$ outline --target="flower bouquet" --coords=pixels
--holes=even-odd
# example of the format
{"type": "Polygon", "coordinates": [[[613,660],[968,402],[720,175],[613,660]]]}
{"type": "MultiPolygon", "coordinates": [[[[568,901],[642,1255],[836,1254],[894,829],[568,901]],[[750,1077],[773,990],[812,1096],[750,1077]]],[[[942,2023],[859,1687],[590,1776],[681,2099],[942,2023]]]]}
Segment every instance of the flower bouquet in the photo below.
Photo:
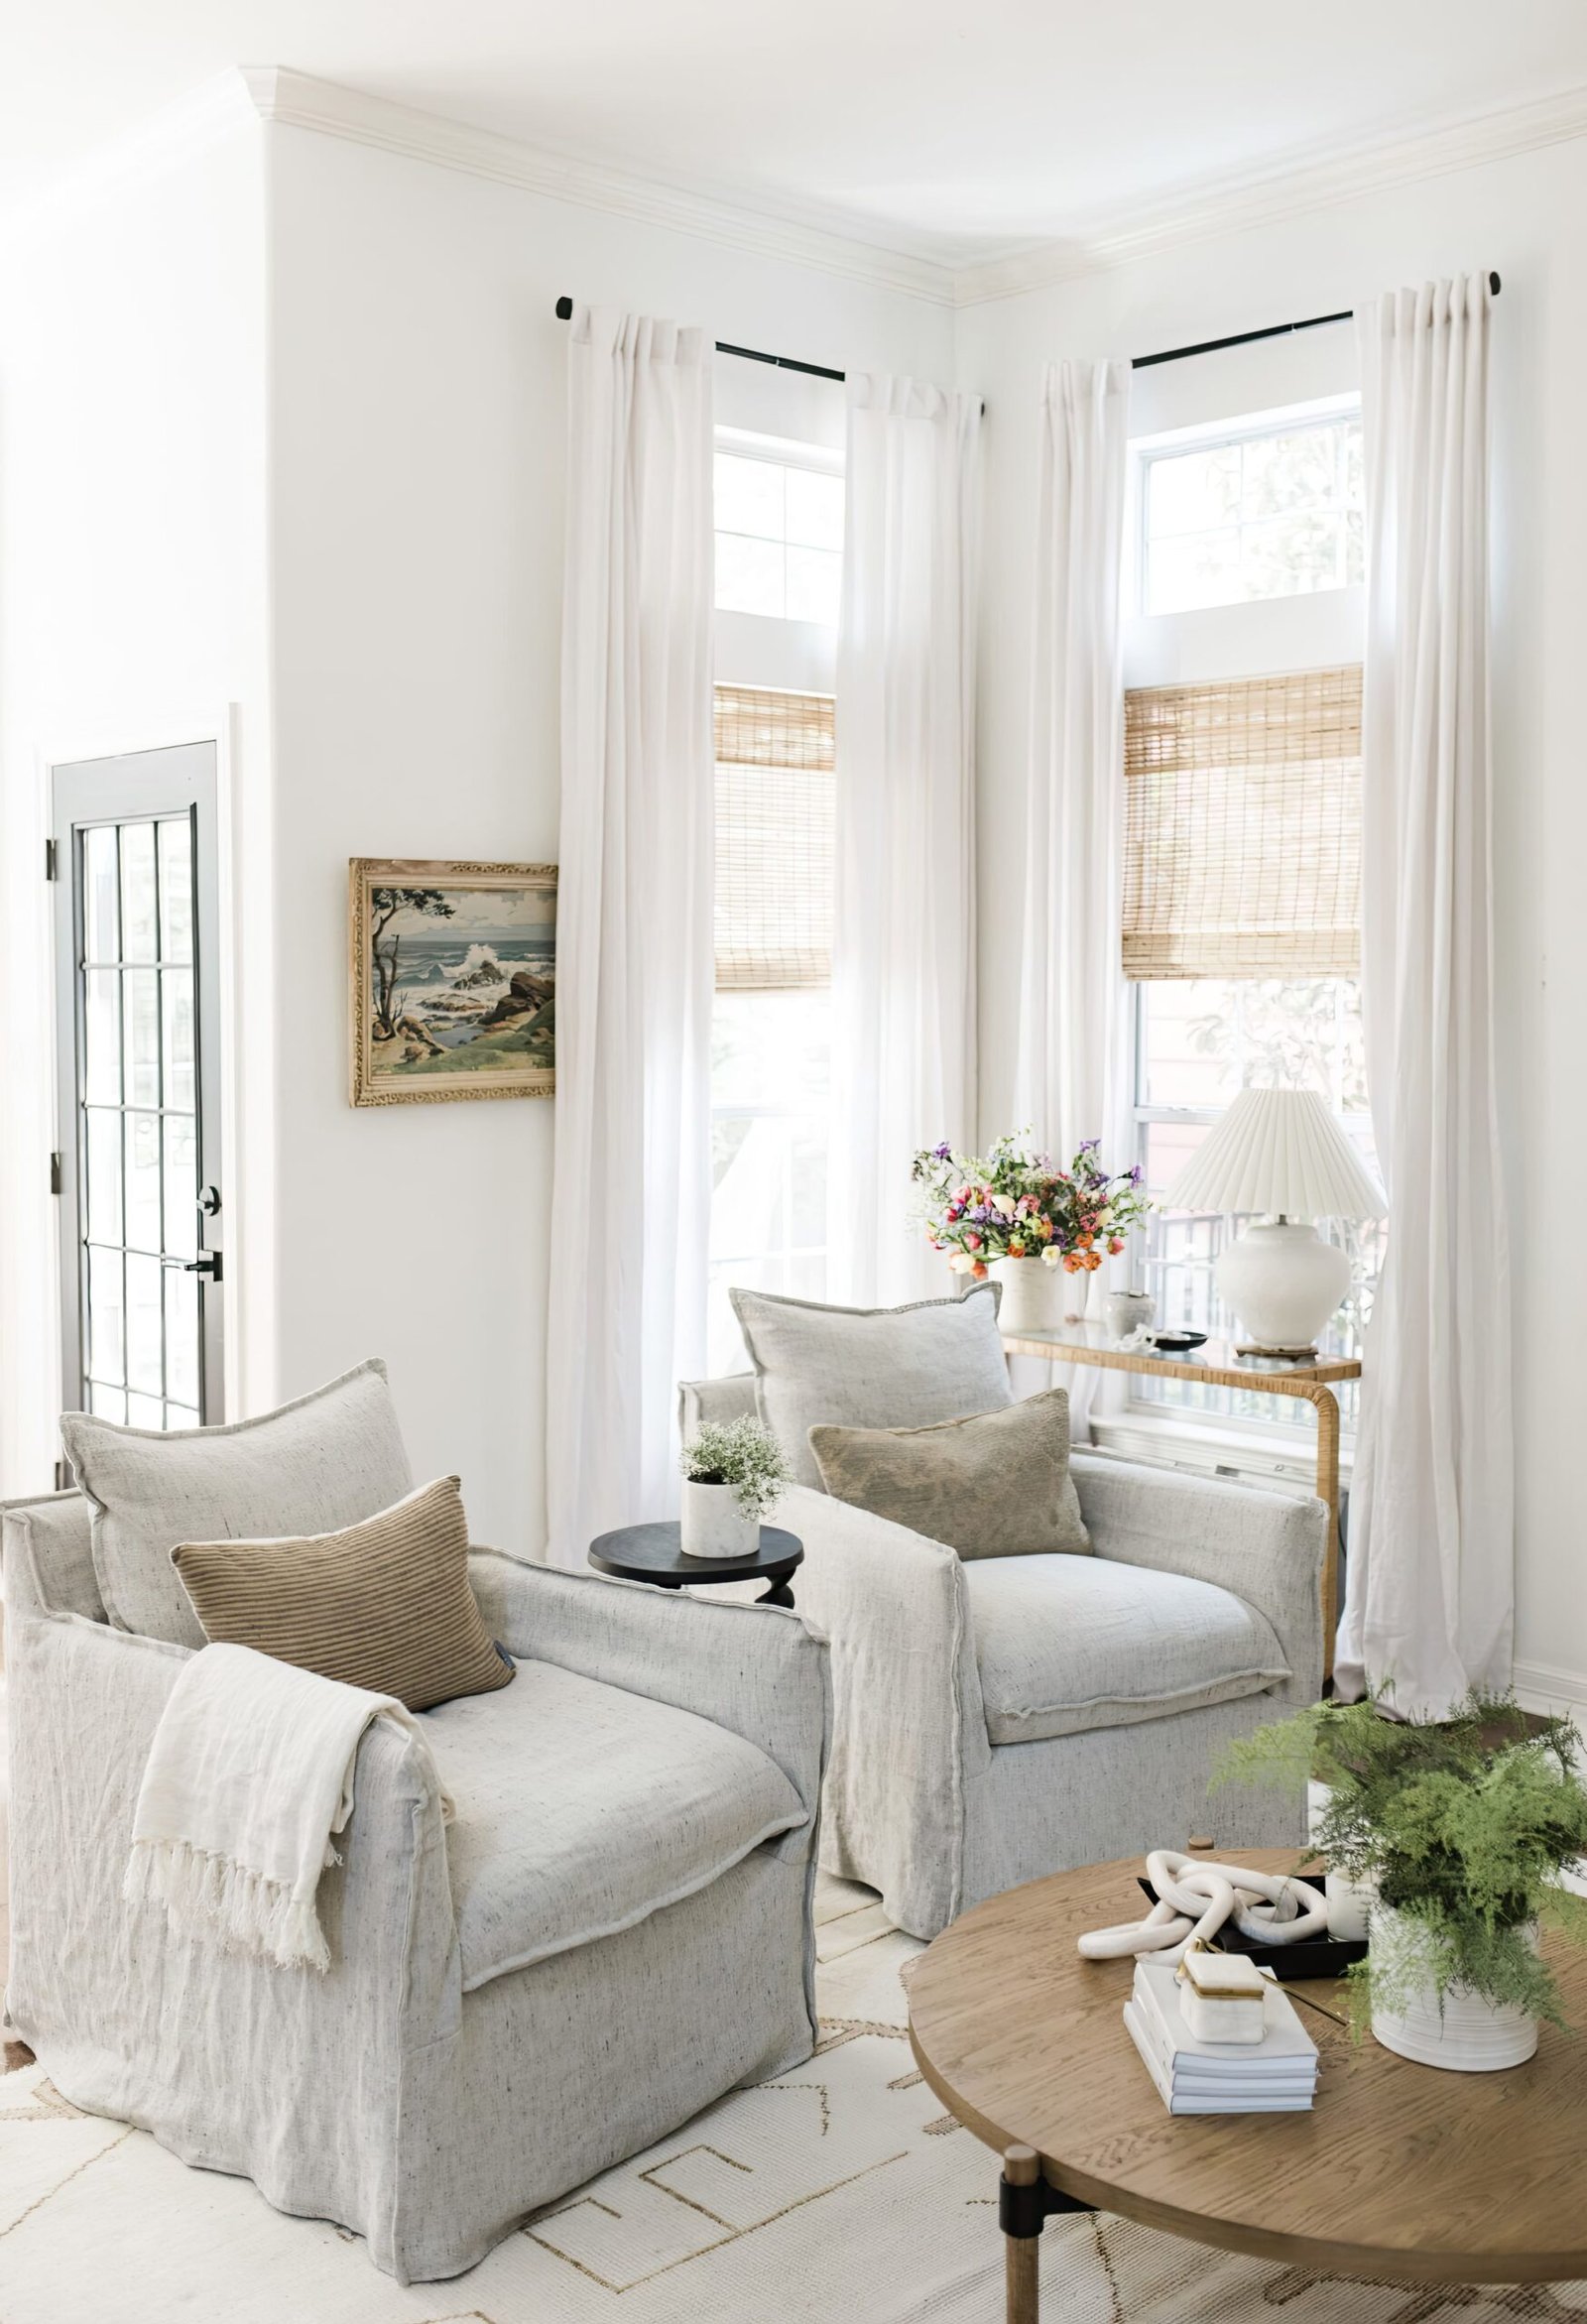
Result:
{"type": "Polygon", "coordinates": [[[1026,1305],[1034,1278],[1000,1263],[1034,1261],[1072,1277],[1094,1274],[1107,1255],[1123,1252],[1127,1231],[1145,1218],[1152,1206],[1141,1190],[1142,1169],[1110,1174],[1098,1162],[1099,1139],[1084,1142],[1066,1169],[1028,1150],[1025,1133],[1000,1137],[986,1157],[959,1157],[946,1142],[916,1155],[912,1174],[921,1189],[920,1215],[933,1247],[947,1255],[950,1269],[981,1281],[997,1266],[1005,1287],[1004,1328],[1023,1328],[1010,1309],[1026,1305]]]}

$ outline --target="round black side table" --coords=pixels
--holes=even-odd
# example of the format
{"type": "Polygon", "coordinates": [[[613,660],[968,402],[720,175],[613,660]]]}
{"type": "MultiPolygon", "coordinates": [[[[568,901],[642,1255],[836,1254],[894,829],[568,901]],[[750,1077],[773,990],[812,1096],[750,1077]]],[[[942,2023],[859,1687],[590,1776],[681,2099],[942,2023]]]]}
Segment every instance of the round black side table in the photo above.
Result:
{"type": "Polygon", "coordinates": [[[802,1560],[802,1543],[796,1535],[774,1527],[762,1526],[757,1550],[743,1558],[700,1558],[683,1553],[680,1544],[680,1524],[676,1521],[660,1521],[623,1528],[600,1535],[588,1548],[588,1561],[595,1570],[612,1576],[674,1589],[690,1585],[764,1579],[771,1585],[756,1603],[792,1607],[794,1603],[789,1579],[802,1560]]]}

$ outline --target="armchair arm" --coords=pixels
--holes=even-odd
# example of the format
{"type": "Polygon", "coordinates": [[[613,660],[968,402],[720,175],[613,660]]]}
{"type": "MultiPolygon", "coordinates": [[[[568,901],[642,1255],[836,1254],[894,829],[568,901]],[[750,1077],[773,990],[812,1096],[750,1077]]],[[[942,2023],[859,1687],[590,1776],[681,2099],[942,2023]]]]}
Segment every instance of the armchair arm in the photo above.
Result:
{"type": "Polygon", "coordinates": [[[460,2022],[461,1985],[437,1785],[428,1753],[417,1739],[377,1720],[359,1746],[354,1813],[341,1842],[344,1862],[321,1876],[319,1901],[333,1962],[325,1977],[282,1972],[273,1965],[171,1933],[158,1906],[129,1904],[121,1896],[136,1801],[152,1738],[188,1651],[69,1615],[29,1615],[8,1625],[12,1813],[10,2016],[69,2096],[96,2111],[169,2127],[192,2120],[192,2092],[204,2093],[201,2158],[276,2187],[294,2155],[338,2158],[318,2199],[329,2217],[388,2217],[368,2179],[376,2149],[395,2156],[406,2064],[460,2022]],[[361,2158],[345,2139],[345,2117],[386,2118],[390,2132],[361,2158]]]}
{"type": "Polygon", "coordinates": [[[1174,1572],[1215,1584],[1244,1600],[1269,1620],[1282,1649],[1292,1676],[1272,1691],[1280,1702],[1314,1702],[1322,1682],[1321,1582],[1327,1545],[1327,1511],[1324,1503],[1077,1453],[1071,1456],[1071,1470],[1095,1553],[1116,1561],[1174,1572]]]}
{"type": "Polygon", "coordinates": [[[805,1558],[793,1583],[801,1608],[831,1640],[835,1735],[824,1794],[823,1862],[828,1869],[880,1888],[890,1918],[912,1934],[932,1935],[960,1909],[965,1776],[987,1767],[990,1755],[963,1566],[953,1549],[810,1488],[794,1487],[780,1502],[777,1519],[801,1537],[805,1558]]]}
{"type": "MultiPolygon", "coordinates": [[[[815,1821],[830,1727],[826,1645],[793,1613],[778,1608],[700,1599],[638,1584],[525,1563],[491,1549],[472,1550],[469,1575],[487,1627],[515,1655],[553,1663],[614,1686],[696,1714],[758,1746],[788,1776],[815,1821]]],[[[797,1835],[800,1855],[809,1849],[810,1829],[797,1835]]]]}

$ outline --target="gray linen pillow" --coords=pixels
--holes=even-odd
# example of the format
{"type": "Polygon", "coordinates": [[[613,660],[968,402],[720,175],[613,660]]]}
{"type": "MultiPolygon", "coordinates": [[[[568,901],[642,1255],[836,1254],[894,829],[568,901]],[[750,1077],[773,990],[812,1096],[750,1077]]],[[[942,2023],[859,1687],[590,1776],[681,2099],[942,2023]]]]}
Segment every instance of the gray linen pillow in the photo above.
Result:
{"type": "Polygon", "coordinates": [[[302,1535],[335,1530],[392,1507],[412,1490],[413,1480],[382,1363],[375,1359],[265,1415],[226,1425],[168,1432],[128,1428],[82,1412],[62,1415],[61,1441],[90,1512],[93,1562],[102,1601],[115,1627],[196,1649],[206,1643],[203,1632],[169,1558],[179,1541],[302,1535]]]}
{"type": "Polygon", "coordinates": [[[820,1472],[807,1443],[809,1428],[826,1422],[872,1428],[917,1427],[1005,1407],[1013,1400],[997,1319],[1001,1285],[983,1283],[963,1295],[884,1309],[859,1309],[822,1305],[735,1287],[729,1294],[756,1374],[758,1413],[788,1453],[795,1482],[820,1489],[820,1472]]]}
{"type": "Polygon", "coordinates": [[[501,1687],[513,1678],[516,1667],[489,1638],[468,1578],[468,1529],[455,1476],[425,1485],[392,1508],[352,1526],[312,1537],[178,1544],[170,1556],[209,1641],[239,1645],[350,1685],[395,1696],[413,1711],[501,1687]]]}
{"type": "Polygon", "coordinates": [[[1053,1552],[1089,1553],[1091,1548],[1069,1468],[1069,1417],[1066,1392],[1053,1389],[995,1411],[919,1428],[878,1429],[817,1424],[808,1435],[827,1493],[953,1548],[966,1560],[1053,1552]]]}

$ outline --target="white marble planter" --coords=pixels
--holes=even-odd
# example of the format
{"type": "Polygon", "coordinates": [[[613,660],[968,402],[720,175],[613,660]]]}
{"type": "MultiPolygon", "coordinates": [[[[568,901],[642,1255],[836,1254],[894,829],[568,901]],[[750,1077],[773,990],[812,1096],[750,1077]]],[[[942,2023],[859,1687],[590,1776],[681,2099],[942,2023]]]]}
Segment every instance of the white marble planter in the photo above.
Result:
{"type": "Polygon", "coordinates": [[[998,1322],[1003,1333],[1056,1330],[1065,1317],[1064,1287],[1070,1280],[1058,1269],[1049,1269],[1042,1260],[1032,1258],[1005,1258],[992,1262],[988,1273],[1002,1285],[998,1322]]]}
{"type": "Polygon", "coordinates": [[[681,1490],[680,1546],[684,1554],[702,1558],[737,1559],[753,1555],[759,1543],[760,1522],[742,1514],[731,1486],[684,1479],[681,1490]]]}
{"type": "MultiPolygon", "coordinates": [[[[1447,1989],[1441,2000],[1430,1980],[1424,1990],[1410,1998],[1398,2013],[1374,2008],[1372,2021],[1373,2037],[1383,2046],[1414,2062],[1455,2071],[1482,2072],[1502,2070],[1522,2063],[1533,2056],[1538,2040],[1537,2020],[1514,2005],[1498,2006],[1458,1985],[1447,1989]]],[[[1404,1924],[1391,1908],[1376,1903],[1371,1907],[1371,1945],[1402,1944],[1404,1924]]]]}

